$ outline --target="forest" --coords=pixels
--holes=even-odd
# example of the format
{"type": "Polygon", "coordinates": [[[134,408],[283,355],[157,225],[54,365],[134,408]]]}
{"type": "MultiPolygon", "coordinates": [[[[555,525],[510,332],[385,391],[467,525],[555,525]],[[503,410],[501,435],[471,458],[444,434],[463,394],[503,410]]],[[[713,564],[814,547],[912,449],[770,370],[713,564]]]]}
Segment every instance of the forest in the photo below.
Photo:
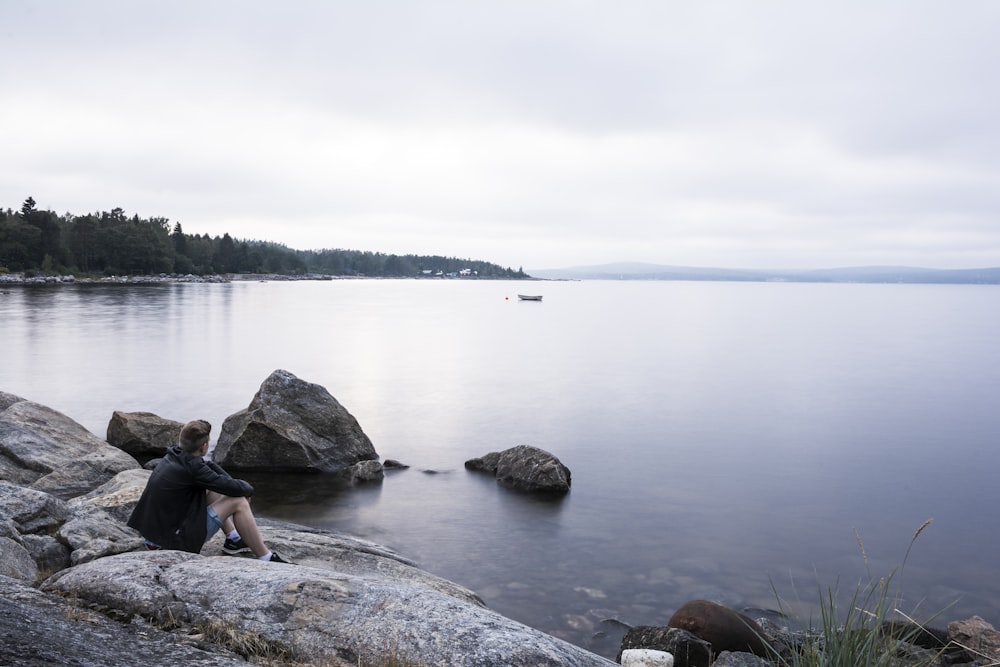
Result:
{"type": "Polygon", "coordinates": [[[234,238],[228,233],[216,237],[184,233],[180,221],[171,225],[168,218],[129,216],[120,208],[85,215],[59,214],[39,209],[34,199],[28,196],[19,210],[0,209],[0,272],[22,272],[28,275],[139,275],[184,274],[204,275],[237,273],[290,275],[319,274],[334,276],[409,277],[456,275],[509,279],[528,278],[521,268],[514,270],[484,261],[438,256],[399,255],[344,249],[295,250],[278,243],[234,238]]]}

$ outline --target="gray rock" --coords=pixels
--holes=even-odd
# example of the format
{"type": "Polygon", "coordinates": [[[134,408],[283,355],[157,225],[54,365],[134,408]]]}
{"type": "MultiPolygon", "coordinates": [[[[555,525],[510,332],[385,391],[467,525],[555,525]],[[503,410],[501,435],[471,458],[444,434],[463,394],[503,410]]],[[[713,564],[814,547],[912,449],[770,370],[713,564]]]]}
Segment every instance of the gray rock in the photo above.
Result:
{"type": "Polygon", "coordinates": [[[125,525],[145,487],[151,473],[142,469],[131,469],[120,473],[104,484],[90,492],[66,502],[71,514],[57,532],[58,539],[71,549],[70,561],[73,565],[106,556],[130,551],[142,548],[142,540],[138,533],[125,525]]]}
{"type": "Polygon", "coordinates": [[[143,465],[153,458],[162,458],[168,449],[178,443],[183,424],[177,421],[166,419],[150,412],[127,412],[115,411],[108,425],[107,432],[107,442],[129,454],[143,465]]]}
{"type": "Polygon", "coordinates": [[[495,476],[497,471],[498,466],[501,455],[501,452],[491,452],[481,457],[468,460],[464,464],[467,469],[484,472],[488,473],[495,476]]]}
{"type": "Polygon", "coordinates": [[[422,586],[371,580],[303,565],[280,565],[239,558],[209,558],[173,551],[122,554],[100,559],[58,573],[45,583],[44,590],[139,615],[188,625],[212,621],[228,625],[232,632],[252,634],[287,650],[288,655],[301,662],[345,661],[384,664],[393,659],[403,664],[433,664],[486,667],[517,665],[558,666],[608,666],[616,664],[479,606],[422,586]]]}
{"type": "Polygon", "coordinates": [[[4,517],[0,522],[0,538],[16,543],[16,547],[5,541],[0,549],[0,574],[31,582],[36,581],[70,565],[69,549],[52,536],[71,514],[67,503],[41,491],[0,482],[0,516],[4,517]]]}
{"type": "Polygon", "coordinates": [[[0,575],[17,579],[31,583],[35,581],[38,570],[35,562],[28,551],[21,543],[9,537],[0,537],[0,575]]]}
{"type": "Polygon", "coordinates": [[[717,657],[713,663],[713,667],[769,667],[773,663],[762,657],[746,652],[739,652],[723,651],[717,657]]]}
{"type": "Polygon", "coordinates": [[[131,551],[142,548],[143,542],[137,532],[122,523],[103,510],[90,508],[74,516],[58,529],[57,538],[72,549],[70,556],[71,564],[75,565],[107,556],[131,551]]]}
{"type": "Polygon", "coordinates": [[[0,537],[7,537],[15,540],[21,543],[23,538],[18,530],[17,526],[13,520],[6,518],[0,518],[0,537]]]}
{"type": "Polygon", "coordinates": [[[286,371],[276,370],[265,380],[247,408],[228,417],[224,422],[213,457],[222,466],[233,471],[250,470],[277,472],[311,472],[338,473],[361,461],[379,459],[378,454],[354,417],[323,387],[303,381],[286,371]]]}
{"type": "Polygon", "coordinates": [[[357,463],[346,469],[345,473],[351,483],[360,483],[375,482],[383,480],[384,476],[384,470],[382,464],[376,460],[365,460],[357,463]]]}
{"type": "Polygon", "coordinates": [[[36,564],[38,572],[36,580],[41,580],[71,565],[71,549],[53,536],[45,535],[23,535],[20,540],[36,564]]]}
{"type": "Polygon", "coordinates": [[[499,482],[525,491],[564,493],[570,489],[571,481],[571,472],[559,459],[547,451],[527,445],[520,445],[500,452],[492,452],[482,457],[466,461],[465,465],[467,469],[487,472],[495,475],[499,482]]]}
{"type": "MultiPolygon", "coordinates": [[[[318,530],[277,521],[259,520],[261,536],[271,548],[294,563],[349,575],[373,581],[383,580],[430,589],[476,606],[485,606],[480,597],[468,589],[418,568],[414,562],[384,546],[335,532],[318,530]]],[[[202,551],[202,555],[219,555],[223,539],[220,535],[202,551]]]]}
{"type": "Polygon", "coordinates": [[[16,395],[0,391],[0,413],[15,403],[25,401],[26,399],[16,395]]]}
{"type": "Polygon", "coordinates": [[[160,667],[246,667],[251,664],[231,652],[192,637],[160,630],[138,619],[131,623],[119,622],[88,608],[76,606],[59,596],[44,593],[14,579],[0,576],[0,646],[2,650],[1,664],[23,667],[46,667],[71,664],[80,667],[133,667],[137,665],[156,665],[160,667]]]}
{"type": "Polygon", "coordinates": [[[72,499],[67,503],[67,507],[74,513],[78,514],[82,511],[93,509],[103,510],[122,523],[126,523],[146,486],[151,472],[144,469],[130,469],[122,472],[95,489],[85,494],[72,499]]]}
{"type": "Polygon", "coordinates": [[[91,490],[123,470],[139,467],[137,461],[127,454],[99,439],[70,418],[50,408],[25,400],[11,402],[10,395],[5,395],[4,403],[10,403],[0,414],[0,478],[22,486],[27,486],[50,493],[59,498],[67,499],[91,490]]]}
{"type": "Polygon", "coordinates": [[[68,518],[70,511],[66,502],[42,491],[27,488],[0,481],[0,515],[15,522],[17,532],[21,534],[44,533],[52,533],[68,518]]]}

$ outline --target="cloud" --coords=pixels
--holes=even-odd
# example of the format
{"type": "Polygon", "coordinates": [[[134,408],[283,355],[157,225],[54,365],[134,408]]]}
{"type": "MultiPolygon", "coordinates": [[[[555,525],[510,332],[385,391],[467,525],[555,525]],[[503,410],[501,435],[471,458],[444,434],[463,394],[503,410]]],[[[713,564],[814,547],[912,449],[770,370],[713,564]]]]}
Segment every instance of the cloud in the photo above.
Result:
{"type": "Polygon", "coordinates": [[[1000,134],[995,125],[999,94],[991,84],[1000,7],[987,1],[945,7],[931,2],[842,3],[820,7],[780,1],[745,3],[454,2],[123,4],[97,2],[6,3],[0,10],[0,29],[19,66],[0,69],[0,83],[10,95],[0,110],[6,156],[0,163],[0,205],[15,207],[30,194],[45,208],[75,213],[113,208],[182,221],[186,231],[275,240],[296,247],[354,247],[388,252],[450,254],[537,268],[627,260],[680,264],[793,267],[902,263],[951,268],[1000,264],[997,181],[1000,134]]]}

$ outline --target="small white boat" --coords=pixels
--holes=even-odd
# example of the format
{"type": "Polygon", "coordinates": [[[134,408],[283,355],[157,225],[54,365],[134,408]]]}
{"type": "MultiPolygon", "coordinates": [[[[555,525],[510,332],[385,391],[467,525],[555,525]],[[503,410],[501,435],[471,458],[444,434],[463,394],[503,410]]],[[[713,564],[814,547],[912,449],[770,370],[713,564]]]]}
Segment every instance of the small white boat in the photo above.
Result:
{"type": "Polygon", "coordinates": [[[526,301],[542,301],[542,295],[524,295],[518,294],[519,300],[526,301]]]}

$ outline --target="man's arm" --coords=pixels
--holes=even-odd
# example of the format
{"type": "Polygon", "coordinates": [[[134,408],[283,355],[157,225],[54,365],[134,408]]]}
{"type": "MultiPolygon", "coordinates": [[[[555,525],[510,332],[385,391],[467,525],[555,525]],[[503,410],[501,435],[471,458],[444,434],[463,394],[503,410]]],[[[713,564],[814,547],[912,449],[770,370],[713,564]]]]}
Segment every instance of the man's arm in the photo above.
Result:
{"type": "Polygon", "coordinates": [[[246,481],[233,478],[215,462],[202,459],[202,465],[197,466],[195,473],[196,483],[200,486],[227,496],[239,497],[243,496],[248,497],[253,495],[253,487],[246,481]]]}

